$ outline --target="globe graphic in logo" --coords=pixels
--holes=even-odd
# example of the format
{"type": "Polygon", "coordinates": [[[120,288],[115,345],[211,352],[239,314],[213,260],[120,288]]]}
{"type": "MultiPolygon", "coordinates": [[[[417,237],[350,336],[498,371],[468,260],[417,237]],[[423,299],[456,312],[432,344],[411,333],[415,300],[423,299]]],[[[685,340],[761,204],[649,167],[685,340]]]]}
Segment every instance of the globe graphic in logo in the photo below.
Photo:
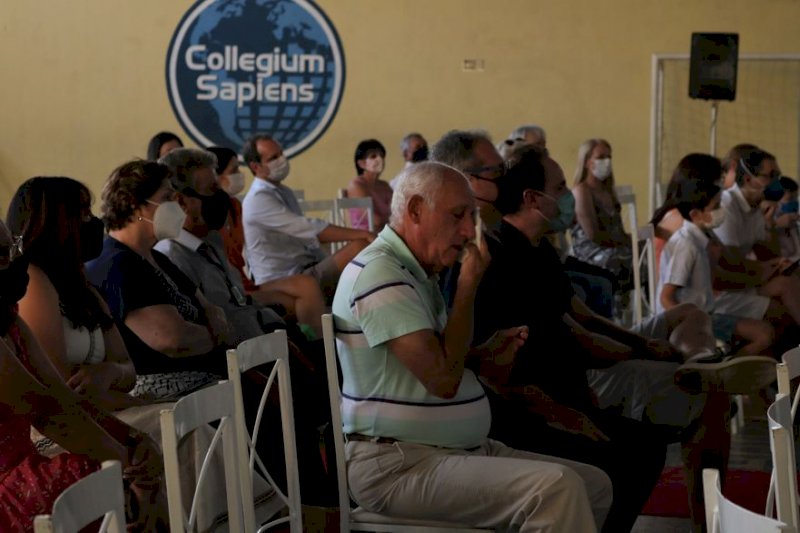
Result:
{"type": "Polygon", "coordinates": [[[270,134],[281,143],[288,158],[298,154],[313,144],[329,126],[339,106],[344,85],[345,67],[340,40],[329,20],[315,4],[306,0],[199,0],[184,16],[174,34],[168,51],[166,74],[170,102],[181,124],[199,146],[219,145],[239,150],[249,136],[258,133],[270,134]]]}

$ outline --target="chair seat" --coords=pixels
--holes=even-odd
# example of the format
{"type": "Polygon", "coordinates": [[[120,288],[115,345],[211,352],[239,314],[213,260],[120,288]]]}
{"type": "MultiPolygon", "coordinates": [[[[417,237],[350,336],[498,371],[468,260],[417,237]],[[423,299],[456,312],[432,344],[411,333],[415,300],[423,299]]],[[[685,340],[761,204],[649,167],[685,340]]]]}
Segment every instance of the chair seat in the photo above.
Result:
{"type": "Polygon", "coordinates": [[[358,526],[379,525],[384,524],[413,526],[420,527],[450,529],[462,531],[468,531],[475,526],[464,525],[451,522],[441,522],[429,520],[424,520],[391,516],[370,512],[360,507],[351,511],[351,525],[354,530],[358,526]]]}

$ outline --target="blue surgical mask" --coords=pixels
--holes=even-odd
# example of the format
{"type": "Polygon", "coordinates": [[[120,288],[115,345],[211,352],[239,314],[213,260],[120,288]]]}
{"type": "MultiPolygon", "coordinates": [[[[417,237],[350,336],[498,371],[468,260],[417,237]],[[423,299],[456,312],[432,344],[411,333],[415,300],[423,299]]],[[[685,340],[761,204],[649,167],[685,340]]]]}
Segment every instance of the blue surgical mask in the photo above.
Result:
{"type": "Polygon", "coordinates": [[[557,198],[543,192],[539,193],[545,196],[556,202],[559,212],[558,216],[552,219],[548,219],[552,231],[557,232],[564,231],[571,227],[575,216],[575,199],[571,191],[567,191],[566,193],[557,198]]]}
{"type": "Polygon", "coordinates": [[[793,200],[788,202],[781,204],[780,209],[780,214],[793,214],[797,213],[800,208],[800,202],[797,200],[793,200]]]}
{"type": "Polygon", "coordinates": [[[784,196],[785,192],[780,182],[781,181],[775,178],[764,190],[764,199],[768,201],[778,201],[784,196]]]}

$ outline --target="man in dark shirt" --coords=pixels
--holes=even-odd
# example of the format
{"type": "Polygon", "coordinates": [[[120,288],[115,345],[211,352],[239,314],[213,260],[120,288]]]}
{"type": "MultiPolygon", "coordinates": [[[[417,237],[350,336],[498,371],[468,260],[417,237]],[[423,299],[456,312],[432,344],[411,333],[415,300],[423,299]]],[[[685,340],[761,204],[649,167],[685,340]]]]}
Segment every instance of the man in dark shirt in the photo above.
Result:
{"type": "MultiPolygon", "coordinates": [[[[489,394],[492,407],[492,434],[497,438],[505,438],[526,449],[582,461],[603,468],[613,481],[614,499],[603,531],[629,531],[658,479],[664,464],[666,443],[656,432],[643,423],[597,408],[586,375],[586,369],[591,365],[588,354],[563,318],[570,310],[573,289],[555,250],[532,224],[522,223],[510,213],[487,238],[492,260],[479,288],[476,300],[475,341],[486,338],[493,324],[529,324],[529,339],[520,350],[506,382],[486,376],[496,394],[489,394]],[[635,468],[630,462],[636,457],[635,468]]],[[[532,151],[497,185],[502,196],[507,183],[520,178],[516,175],[523,169],[537,188],[526,191],[527,205],[537,204],[541,210],[539,218],[545,228],[548,219],[557,216],[556,197],[568,193],[562,178],[546,185],[539,151],[532,151]]],[[[505,210],[501,196],[498,208],[505,210]]]]}
{"type": "MultiPolygon", "coordinates": [[[[620,328],[592,313],[574,294],[555,250],[545,238],[552,222],[569,209],[559,207],[571,199],[559,164],[534,149],[522,155],[521,159],[498,184],[497,209],[504,215],[500,226],[488,241],[492,260],[480,286],[476,300],[476,343],[482,342],[490,332],[514,325],[528,325],[530,334],[505,379],[485,375],[486,380],[498,394],[493,407],[493,436],[515,447],[559,455],[605,468],[614,485],[614,504],[606,523],[606,531],[629,531],[658,478],[663,465],[665,441],[652,432],[655,428],[597,407],[604,404],[604,390],[590,388],[586,370],[601,368],[629,368],[625,404],[638,406],[635,418],[674,427],[683,443],[694,523],[703,524],[702,497],[699,475],[701,466],[725,467],[729,442],[726,414],[730,402],[725,394],[693,394],[676,387],[672,376],[686,356],[713,350],[704,344],[703,328],[710,328],[709,318],[694,306],[683,306],[644,325],[643,329],[666,339],[676,327],[693,328],[693,335],[682,341],[683,354],[666,341],[647,337],[620,328]]],[[[610,405],[624,412],[626,405],[610,405]]]]}

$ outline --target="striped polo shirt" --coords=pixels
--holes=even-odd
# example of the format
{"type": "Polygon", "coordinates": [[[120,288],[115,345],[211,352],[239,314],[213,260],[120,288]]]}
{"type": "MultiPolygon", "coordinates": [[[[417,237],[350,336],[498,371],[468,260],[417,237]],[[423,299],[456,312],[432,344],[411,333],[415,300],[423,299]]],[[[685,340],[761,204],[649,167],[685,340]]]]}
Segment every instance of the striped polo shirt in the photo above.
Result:
{"type": "Polygon", "coordinates": [[[465,370],[456,395],[450,399],[443,399],[430,394],[421,383],[388,348],[387,341],[413,332],[429,329],[441,336],[447,323],[446,305],[438,287],[436,276],[428,277],[404,242],[390,227],[386,226],[375,240],[345,268],[340,278],[333,304],[338,354],[344,378],[342,411],[344,432],[391,438],[409,442],[455,448],[466,448],[482,445],[488,434],[491,418],[487,399],[475,375],[469,370],[465,370]]]}

